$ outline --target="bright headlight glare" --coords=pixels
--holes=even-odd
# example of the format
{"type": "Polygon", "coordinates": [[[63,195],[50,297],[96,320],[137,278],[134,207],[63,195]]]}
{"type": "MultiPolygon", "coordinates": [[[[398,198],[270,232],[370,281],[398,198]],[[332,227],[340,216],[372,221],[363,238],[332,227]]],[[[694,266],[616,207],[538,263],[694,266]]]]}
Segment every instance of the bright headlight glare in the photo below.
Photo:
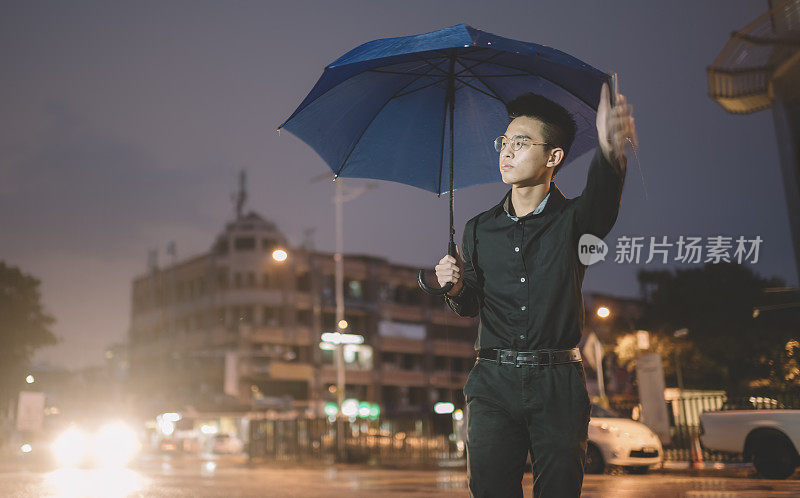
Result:
{"type": "Polygon", "coordinates": [[[55,458],[61,466],[69,467],[78,464],[84,458],[88,444],[88,438],[85,433],[76,428],[70,428],[60,435],[53,443],[52,448],[55,458]]]}
{"type": "Polygon", "coordinates": [[[139,449],[139,444],[137,436],[133,430],[124,424],[115,423],[103,426],[93,439],[92,452],[92,456],[97,463],[104,466],[120,466],[130,461],[139,449]]]}

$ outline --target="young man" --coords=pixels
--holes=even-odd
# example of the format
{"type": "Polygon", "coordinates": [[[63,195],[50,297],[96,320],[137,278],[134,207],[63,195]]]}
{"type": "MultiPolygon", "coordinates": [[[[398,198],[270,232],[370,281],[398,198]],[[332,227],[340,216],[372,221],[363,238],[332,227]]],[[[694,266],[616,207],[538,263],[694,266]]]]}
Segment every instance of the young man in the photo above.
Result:
{"type": "Polygon", "coordinates": [[[587,232],[603,239],[617,219],[626,168],[624,141],[635,134],[631,107],[620,94],[615,107],[610,107],[608,86],[603,84],[596,122],[600,146],[591,161],[586,186],[578,198],[566,199],[551,178],[563,163],[575,135],[576,125],[569,113],[556,103],[535,94],[525,94],[506,105],[511,122],[494,144],[500,153],[499,168],[503,180],[512,187],[499,204],[467,221],[462,238],[463,256],[445,256],[435,268],[439,284],[455,283],[445,299],[454,312],[462,316],[481,316],[477,340],[478,357],[464,388],[468,414],[467,461],[470,495],[477,497],[522,497],[521,483],[529,451],[533,464],[535,497],[579,497],[582,486],[590,408],[583,367],[578,347],[584,316],[581,288],[586,268],[578,258],[578,239],[587,232]]]}

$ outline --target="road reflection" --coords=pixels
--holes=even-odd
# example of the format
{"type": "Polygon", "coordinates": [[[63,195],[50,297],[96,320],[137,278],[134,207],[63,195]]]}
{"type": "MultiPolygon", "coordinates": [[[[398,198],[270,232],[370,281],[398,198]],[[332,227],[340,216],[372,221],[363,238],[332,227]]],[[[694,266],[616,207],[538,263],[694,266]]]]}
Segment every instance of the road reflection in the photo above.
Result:
{"type": "Polygon", "coordinates": [[[136,472],[128,469],[118,468],[88,469],[62,468],[46,474],[45,481],[50,491],[49,495],[59,498],[85,497],[120,498],[142,490],[146,484],[146,479],[136,472]]]}

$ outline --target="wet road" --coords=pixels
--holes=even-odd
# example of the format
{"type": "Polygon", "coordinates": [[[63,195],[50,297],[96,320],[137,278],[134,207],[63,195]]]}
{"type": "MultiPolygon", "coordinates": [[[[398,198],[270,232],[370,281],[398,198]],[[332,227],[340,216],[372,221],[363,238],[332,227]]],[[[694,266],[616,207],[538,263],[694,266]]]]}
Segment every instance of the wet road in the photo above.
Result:
{"type": "MultiPolygon", "coordinates": [[[[464,470],[426,471],[362,469],[349,467],[322,467],[310,468],[263,466],[251,468],[240,465],[226,465],[211,461],[177,462],[163,461],[140,466],[135,470],[87,469],[64,469],[45,471],[18,469],[0,470],[0,497],[120,497],[127,496],[150,497],[254,497],[258,496],[281,497],[337,497],[360,498],[467,496],[464,470]]],[[[800,496],[800,480],[773,481],[741,477],[694,477],[672,474],[652,473],[648,475],[617,475],[585,476],[583,497],[779,497],[800,496]]],[[[523,483],[526,497],[531,496],[532,476],[526,473],[523,483]]]]}

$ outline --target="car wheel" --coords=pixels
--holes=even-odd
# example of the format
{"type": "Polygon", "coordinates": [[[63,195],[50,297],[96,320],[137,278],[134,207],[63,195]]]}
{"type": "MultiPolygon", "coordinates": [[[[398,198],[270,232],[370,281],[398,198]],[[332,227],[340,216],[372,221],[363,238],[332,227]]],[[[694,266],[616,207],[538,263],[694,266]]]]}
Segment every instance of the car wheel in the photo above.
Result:
{"type": "Polygon", "coordinates": [[[601,452],[595,445],[589,444],[587,448],[586,460],[584,468],[584,472],[588,474],[600,474],[604,472],[605,466],[601,452]]]}
{"type": "Polygon", "coordinates": [[[649,470],[649,466],[625,466],[624,469],[627,473],[632,474],[647,474],[649,470]]]}
{"type": "Polygon", "coordinates": [[[786,441],[774,440],[767,443],[759,445],[753,452],[753,463],[755,468],[759,475],[769,479],[784,479],[792,475],[796,469],[796,465],[794,459],[794,450],[786,441]]]}

